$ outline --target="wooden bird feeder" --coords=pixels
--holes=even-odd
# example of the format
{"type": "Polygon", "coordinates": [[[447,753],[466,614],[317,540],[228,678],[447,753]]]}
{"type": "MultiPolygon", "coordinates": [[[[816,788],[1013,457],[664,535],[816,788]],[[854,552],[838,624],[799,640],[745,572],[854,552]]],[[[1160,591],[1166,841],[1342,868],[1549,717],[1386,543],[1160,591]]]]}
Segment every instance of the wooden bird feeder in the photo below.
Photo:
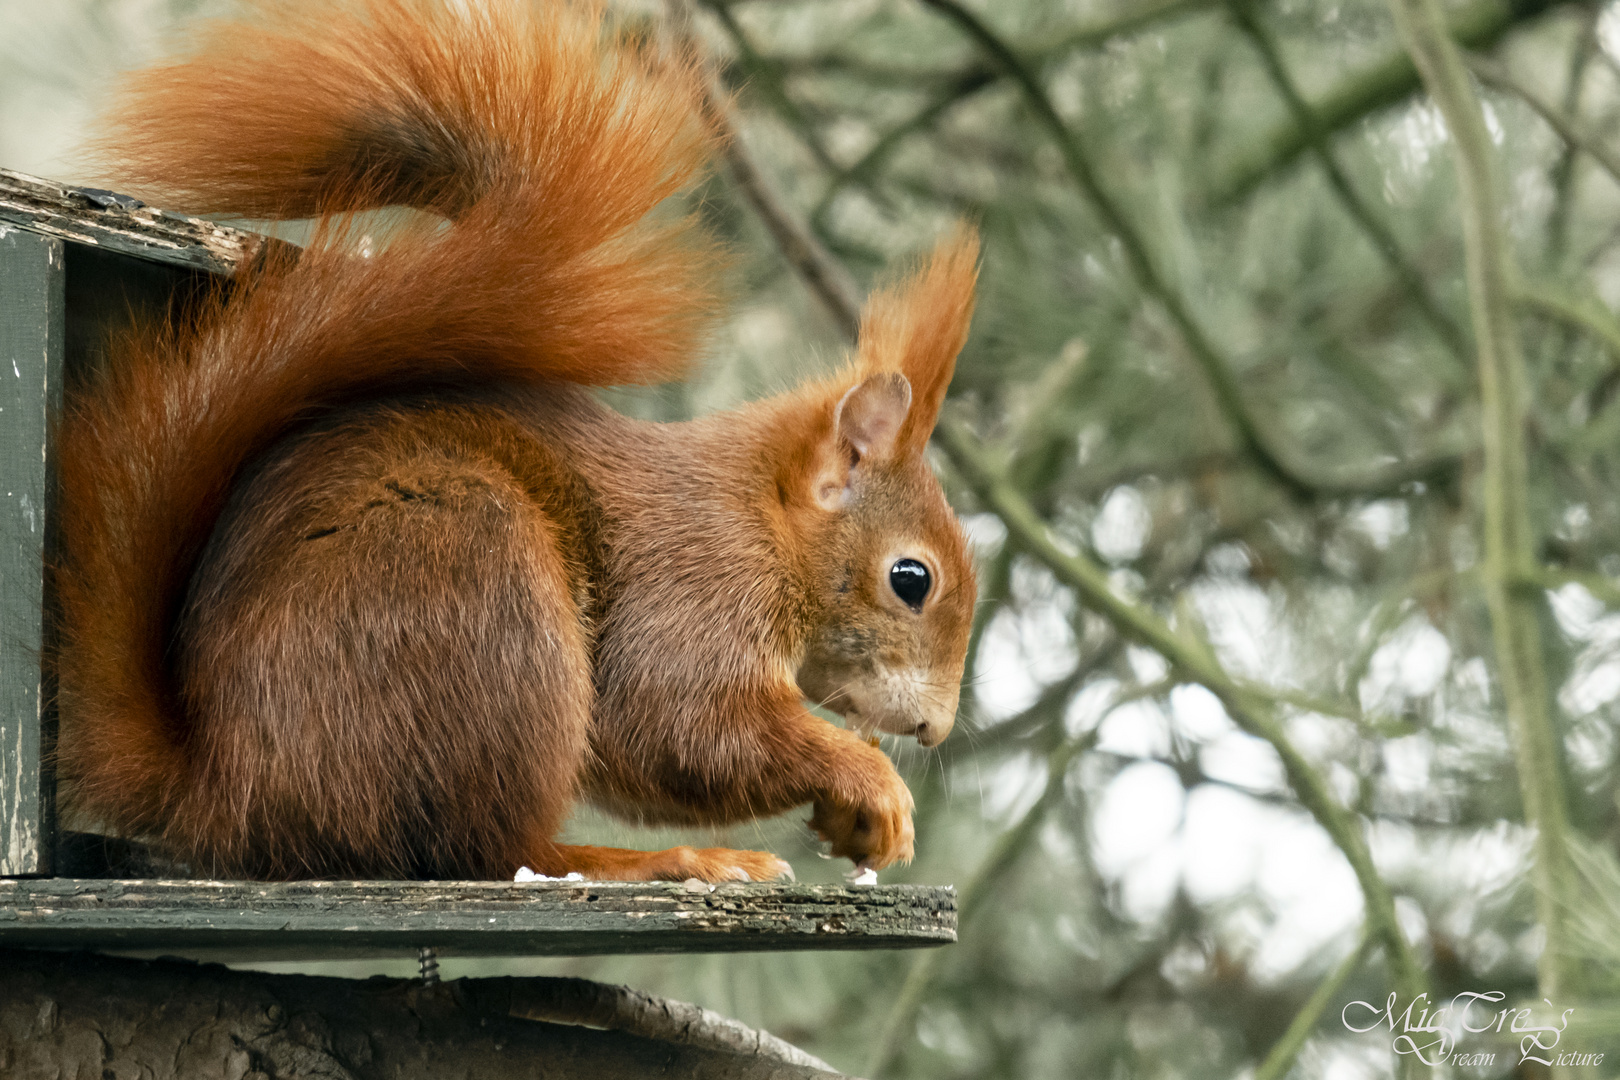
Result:
{"type": "Polygon", "coordinates": [[[280,883],[187,880],[126,841],[58,830],[49,762],[58,718],[39,658],[51,642],[53,603],[41,569],[52,553],[55,491],[51,419],[72,383],[101,362],[105,334],[135,311],[163,312],[250,259],[269,241],[259,235],[153,209],[111,192],[72,188],[0,169],[0,634],[0,947],[133,951],[225,959],[292,959],[415,956],[424,948],[448,955],[558,955],[927,947],[955,941],[955,897],[951,887],[758,884],[410,881],[319,881],[280,883]]]}

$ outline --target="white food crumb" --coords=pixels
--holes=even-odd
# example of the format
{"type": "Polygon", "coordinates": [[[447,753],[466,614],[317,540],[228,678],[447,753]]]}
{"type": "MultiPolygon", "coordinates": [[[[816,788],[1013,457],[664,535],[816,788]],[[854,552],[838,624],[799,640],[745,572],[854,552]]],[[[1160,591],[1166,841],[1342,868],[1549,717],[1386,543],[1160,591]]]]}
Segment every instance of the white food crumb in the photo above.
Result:
{"type": "Polygon", "coordinates": [[[850,881],[851,885],[876,885],[878,882],[877,872],[873,869],[868,868],[852,877],[850,881]]]}
{"type": "Polygon", "coordinates": [[[578,872],[571,872],[561,877],[551,877],[537,873],[525,865],[516,870],[513,880],[517,882],[540,881],[565,881],[576,882],[585,880],[584,875],[578,872]]]}

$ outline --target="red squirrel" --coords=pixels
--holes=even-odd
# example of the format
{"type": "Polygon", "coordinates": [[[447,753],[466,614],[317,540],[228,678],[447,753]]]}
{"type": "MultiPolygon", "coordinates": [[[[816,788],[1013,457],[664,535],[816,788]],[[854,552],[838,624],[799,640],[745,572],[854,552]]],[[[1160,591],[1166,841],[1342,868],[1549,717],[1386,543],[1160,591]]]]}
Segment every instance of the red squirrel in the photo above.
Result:
{"type": "Polygon", "coordinates": [[[612,29],[598,3],[358,1],[339,4],[262,3],[249,17],[206,25],[176,59],[134,75],[109,120],[120,177],[146,198],[208,214],[318,222],[305,248],[272,250],[194,318],[132,330],[101,374],[73,396],[60,424],[60,556],[52,570],[61,617],[59,770],[74,819],[154,841],[198,872],[258,878],[509,877],[520,867],[598,879],[771,879],[791,871],[772,853],[683,847],[649,852],[560,844],[555,838],[577,800],[638,822],[719,826],[812,804],[811,825],[837,855],[873,870],[913,857],[912,797],[871,731],[937,744],[952,727],[976,591],[966,540],[923,456],[974,306],[977,239],[960,227],[908,278],[870,297],[854,357],[838,374],[741,408],[681,424],[634,421],[603,406],[586,387],[670,381],[685,372],[715,307],[716,245],[665,201],[698,177],[717,141],[698,60],[612,29]],[[386,207],[391,215],[363,245],[353,212],[386,207]],[[849,719],[842,729],[806,710],[807,697],[849,719]]]}

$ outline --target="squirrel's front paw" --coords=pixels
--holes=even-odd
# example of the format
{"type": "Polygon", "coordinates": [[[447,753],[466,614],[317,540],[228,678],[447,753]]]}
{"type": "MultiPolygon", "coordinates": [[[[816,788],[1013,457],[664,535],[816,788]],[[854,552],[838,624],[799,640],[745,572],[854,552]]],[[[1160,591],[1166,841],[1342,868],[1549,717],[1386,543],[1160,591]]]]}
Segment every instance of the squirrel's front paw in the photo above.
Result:
{"type": "Polygon", "coordinates": [[[815,800],[810,826],[823,839],[831,842],[830,854],[836,857],[848,857],[861,869],[881,869],[896,862],[909,862],[914,854],[913,800],[909,789],[885,759],[884,768],[858,789],[825,792],[815,800]]]}

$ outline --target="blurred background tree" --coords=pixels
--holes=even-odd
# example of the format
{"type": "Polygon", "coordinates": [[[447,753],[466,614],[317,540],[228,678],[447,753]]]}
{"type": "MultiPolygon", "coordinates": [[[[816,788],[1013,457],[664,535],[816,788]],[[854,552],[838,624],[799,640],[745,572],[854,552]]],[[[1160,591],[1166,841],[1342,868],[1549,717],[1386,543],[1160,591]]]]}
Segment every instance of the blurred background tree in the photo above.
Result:
{"type": "MultiPolygon", "coordinates": [[[[847,1070],[872,1077],[1253,1076],[1379,1077],[1398,1070],[1389,1030],[1347,1031],[1345,1003],[1494,991],[1565,1024],[1557,1048],[1620,1061],[1620,497],[1620,5],[1515,0],[1015,0],[702,0],[688,16],[735,98],[733,159],[700,194],[702,208],[738,248],[733,305],[703,382],[614,398],[640,414],[677,419],[768,392],[841,355],[854,295],[961,216],[978,221],[986,238],[979,313],[935,447],[939,469],[980,550],[982,599],[958,732],[937,751],[892,747],[918,798],[918,862],[883,878],[958,884],[962,943],[937,953],[453,962],[445,974],[567,971],[696,1001],[793,1040],[847,1070]]],[[[170,0],[87,0],[50,6],[0,0],[0,165],[79,179],[69,154],[111,71],[150,56],[165,30],[211,5],[170,0]]],[[[797,818],[731,831],[729,842],[776,848],[808,879],[836,880],[797,818]]],[[[1535,1075],[1508,1023],[1455,1048],[1495,1057],[1450,1076],[1535,1075]]],[[[645,847],[673,837],[583,814],[572,831],[645,847]]],[[[663,7],[625,5],[626,17],[668,26],[663,7]]]]}

